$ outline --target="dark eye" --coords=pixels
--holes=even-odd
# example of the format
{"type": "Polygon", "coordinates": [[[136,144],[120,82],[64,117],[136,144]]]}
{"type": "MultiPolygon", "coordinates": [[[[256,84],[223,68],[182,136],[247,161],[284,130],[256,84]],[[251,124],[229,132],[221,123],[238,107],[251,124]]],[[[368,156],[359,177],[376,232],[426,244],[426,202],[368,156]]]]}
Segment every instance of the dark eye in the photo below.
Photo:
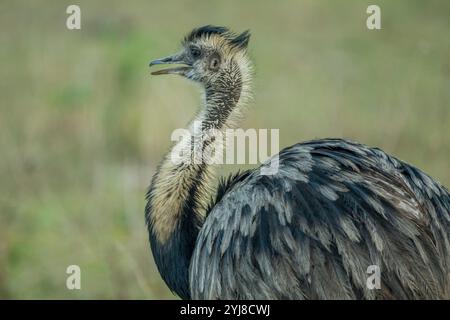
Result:
{"type": "Polygon", "coordinates": [[[201,56],[201,52],[199,48],[195,47],[191,47],[190,50],[190,52],[193,58],[199,58],[201,56]]]}

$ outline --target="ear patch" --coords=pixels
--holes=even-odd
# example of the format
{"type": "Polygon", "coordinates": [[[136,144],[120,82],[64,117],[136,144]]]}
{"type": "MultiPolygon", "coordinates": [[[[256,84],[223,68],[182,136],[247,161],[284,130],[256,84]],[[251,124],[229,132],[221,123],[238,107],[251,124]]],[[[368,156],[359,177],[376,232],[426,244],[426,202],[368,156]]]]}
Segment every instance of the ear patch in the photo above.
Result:
{"type": "Polygon", "coordinates": [[[241,49],[246,49],[248,45],[250,37],[250,35],[251,35],[249,30],[244,31],[244,32],[232,39],[231,39],[230,43],[234,46],[241,49]]]}
{"type": "Polygon", "coordinates": [[[209,60],[208,64],[208,68],[213,71],[217,71],[219,69],[221,61],[220,57],[217,53],[213,53],[215,54],[212,54],[209,60]]]}

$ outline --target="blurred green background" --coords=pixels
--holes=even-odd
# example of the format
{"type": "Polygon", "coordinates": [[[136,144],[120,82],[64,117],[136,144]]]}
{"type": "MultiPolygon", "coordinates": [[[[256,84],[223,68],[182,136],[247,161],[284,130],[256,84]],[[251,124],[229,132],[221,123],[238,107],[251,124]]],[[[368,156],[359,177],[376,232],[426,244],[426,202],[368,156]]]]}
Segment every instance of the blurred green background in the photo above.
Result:
{"type": "MultiPolygon", "coordinates": [[[[255,63],[255,99],[242,128],[280,128],[281,148],[306,139],[329,137],[344,137],[382,148],[388,152],[421,168],[446,185],[450,187],[450,1],[317,1],[97,1],[24,1],[0,0],[0,7],[0,278],[0,298],[93,298],[146,299],[174,297],[165,287],[152,261],[144,221],[144,194],[157,164],[170,145],[170,133],[188,122],[200,103],[199,89],[178,77],[150,78],[147,61],[177,51],[182,36],[194,27],[207,24],[225,25],[237,31],[251,29],[250,54],[255,63]],[[66,6],[80,4],[82,12],[82,30],[73,32],[66,29],[66,6]],[[379,4],[382,15],[382,31],[369,31],[365,25],[368,4],[379,4]],[[66,266],[78,264],[82,271],[82,290],[66,290],[66,266]]],[[[220,172],[236,170],[228,166],[220,172]]]]}

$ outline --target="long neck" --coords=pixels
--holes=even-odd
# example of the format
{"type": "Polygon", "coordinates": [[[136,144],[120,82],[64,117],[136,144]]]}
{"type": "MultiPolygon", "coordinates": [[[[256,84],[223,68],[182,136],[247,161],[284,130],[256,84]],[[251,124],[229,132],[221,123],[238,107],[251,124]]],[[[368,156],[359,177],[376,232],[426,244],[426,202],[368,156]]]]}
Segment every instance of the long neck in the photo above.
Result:
{"type": "Polygon", "coordinates": [[[165,157],[161,163],[154,177],[147,195],[146,218],[153,255],[159,271],[169,288],[181,297],[186,299],[190,298],[189,287],[189,266],[198,233],[202,226],[204,213],[207,203],[211,197],[210,187],[213,176],[213,168],[204,161],[194,161],[195,150],[202,150],[212,136],[204,137],[205,129],[213,129],[222,131],[229,127],[238,113],[239,108],[247,89],[246,82],[243,81],[240,70],[236,65],[233,73],[228,73],[227,81],[220,81],[221,86],[205,87],[205,106],[189,127],[189,135],[194,139],[181,139],[165,157]],[[186,156],[180,161],[174,161],[174,156],[180,152],[186,156]],[[197,146],[203,140],[201,147],[197,146]]]}

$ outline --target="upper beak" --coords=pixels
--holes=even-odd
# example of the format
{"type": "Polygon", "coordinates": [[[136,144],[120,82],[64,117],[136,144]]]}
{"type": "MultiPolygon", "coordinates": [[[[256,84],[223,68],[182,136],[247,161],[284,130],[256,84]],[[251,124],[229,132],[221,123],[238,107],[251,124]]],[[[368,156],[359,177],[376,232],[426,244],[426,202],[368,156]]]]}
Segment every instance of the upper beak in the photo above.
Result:
{"type": "Polygon", "coordinates": [[[184,61],[182,54],[176,54],[163,58],[154,60],[149,63],[149,67],[151,67],[155,65],[166,64],[184,64],[185,66],[176,67],[172,68],[163,69],[150,73],[153,75],[172,74],[176,74],[185,75],[187,71],[191,70],[191,66],[189,66],[189,64],[184,61]]]}

